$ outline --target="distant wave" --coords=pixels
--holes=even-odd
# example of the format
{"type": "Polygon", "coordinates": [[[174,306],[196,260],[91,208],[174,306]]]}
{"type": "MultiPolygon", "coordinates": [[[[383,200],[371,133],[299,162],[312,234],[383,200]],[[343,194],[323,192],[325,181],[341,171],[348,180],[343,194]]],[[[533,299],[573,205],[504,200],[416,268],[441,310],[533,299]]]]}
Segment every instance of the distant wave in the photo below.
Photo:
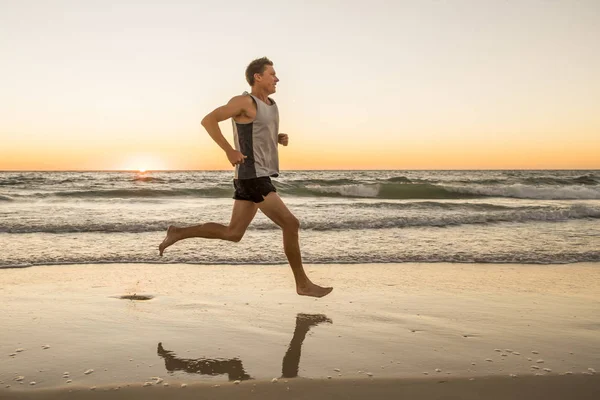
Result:
{"type": "Polygon", "coordinates": [[[392,200],[379,202],[361,202],[343,203],[346,207],[363,209],[376,208],[380,208],[400,210],[412,210],[416,209],[429,210],[454,210],[477,211],[503,211],[514,210],[512,211],[537,210],[545,206],[526,206],[516,207],[485,203],[463,202],[447,202],[425,201],[396,202],[392,200]]]}
{"type": "MultiPolygon", "coordinates": [[[[37,173],[22,173],[20,174],[11,174],[7,176],[0,175],[0,186],[13,186],[20,185],[37,184],[35,185],[43,184],[52,183],[54,179],[42,176],[37,173]]],[[[66,183],[71,182],[71,179],[62,179],[54,182],[58,183],[66,183]]]]}
{"type": "MultiPolygon", "coordinates": [[[[559,200],[590,199],[600,199],[600,186],[573,185],[569,186],[539,186],[519,184],[509,185],[439,185],[416,183],[367,183],[328,185],[312,184],[300,184],[287,182],[283,184],[274,183],[280,193],[293,196],[304,197],[327,197],[366,198],[396,200],[472,199],[490,197],[501,197],[510,198],[559,200]]],[[[100,199],[157,198],[186,198],[203,197],[224,198],[233,196],[233,189],[228,185],[220,185],[215,187],[205,188],[166,188],[162,189],[142,187],[136,188],[85,190],[73,190],[46,192],[38,192],[26,195],[20,194],[10,195],[13,200],[25,200],[45,198],[100,199]]]]}
{"type": "Polygon", "coordinates": [[[539,185],[572,185],[576,184],[589,185],[596,185],[600,184],[600,178],[592,174],[587,175],[583,175],[578,177],[570,178],[546,177],[532,177],[524,178],[523,182],[530,184],[539,185]]]}
{"type": "Polygon", "coordinates": [[[467,179],[462,179],[441,181],[433,178],[423,179],[410,179],[404,176],[392,177],[383,181],[401,183],[423,183],[434,184],[438,183],[455,184],[482,185],[504,185],[523,184],[539,186],[559,185],[600,185],[600,178],[592,173],[575,177],[539,176],[534,177],[528,176],[524,177],[513,174],[506,174],[506,177],[478,179],[477,178],[467,179]]]}
{"type": "Polygon", "coordinates": [[[178,179],[165,179],[156,177],[146,176],[138,176],[136,175],[133,179],[133,181],[138,182],[142,182],[163,183],[176,183],[181,181],[178,179]]]}
{"type": "Polygon", "coordinates": [[[408,184],[402,183],[394,183],[372,184],[366,183],[364,184],[330,185],[315,185],[313,184],[302,187],[292,187],[283,189],[282,192],[298,196],[336,197],[377,198],[384,199],[453,199],[483,197],[481,195],[453,192],[442,186],[428,184],[412,183],[408,184]]]}
{"type": "Polygon", "coordinates": [[[6,196],[0,195],[0,201],[4,201],[8,202],[9,201],[13,201],[13,198],[12,198],[8,196],[6,196]]]}
{"type": "Polygon", "coordinates": [[[283,187],[287,186],[296,187],[301,187],[309,185],[322,185],[326,186],[347,185],[358,183],[355,179],[343,178],[341,179],[297,179],[289,181],[277,181],[277,184],[283,187]]]}
{"type": "Polygon", "coordinates": [[[591,187],[578,185],[545,187],[520,184],[515,184],[508,186],[455,186],[448,189],[454,192],[477,196],[518,198],[527,199],[567,200],[600,199],[600,187],[591,187]]]}
{"type": "Polygon", "coordinates": [[[17,179],[0,179],[0,186],[11,186],[23,184],[28,183],[23,180],[17,179]]]}
{"type": "MultiPolygon", "coordinates": [[[[361,179],[359,174],[348,178],[324,179],[283,179],[275,181],[275,185],[281,194],[300,197],[322,197],[367,198],[387,200],[411,200],[468,199],[495,197],[552,200],[600,199],[600,178],[595,174],[589,174],[571,177],[547,176],[506,176],[502,178],[489,177],[484,179],[461,179],[449,180],[447,175],[443,181],[432,178],[425,179],[409,178],[403,175],[378,179],[361,179]]],[[[163,175],[159,177],[115,174],[114,177],[95,178],[88,175],[79,177],[45,178],[38,176],[10,176],[6,178],[0,178],[0,185],[5,188],[2,196],[21,201],[44,199],[98,199],[186,198],[205,197],[223,198],[232,196],[233,188],[229,179],[199,178],[182,179],[180,174],[173,176],[163,175]]]]}
{"type": "Polygon", "coordinates": [[[400,176],[398,177],[394,177],[386,179],[386,181],[390,182],[403,183],[410,183],[414,182],[410,179],[404,176],[400,176]]]}
{"type": "Polygon", "coordinates": [[[548,176],[526,177],[517,177],[489,179],[460,179],[455,181],[445,182],[451,184],[453,183],[473,185],[495,185],[508,186],[518,184],[532,185],[537,187],[558,186],[583,185],[600,185],[600,178],[592,174],[575,177],[558,177],[548,176]]]}
{"type": "Polygon", "coordinates": [[[600,199],[600,187],[577,186],[547,187],[542,187],[522,184],[490,186],[478,185],[446,185],[390,183],[391,184],[361,184],[330,186],[313,185],[304,187],[293,187],[282,190],[283,193],[287,192],[292,195],[305,196],[351,197],[364,198],[397,199],[465,199],[489,197],[501,197],[531,199],[600,199]]]}
{"type": "Polygon", "coordinates": [[[46,193],[36,193],[33,197],[43,198],[52,197],[75,198],[103,198],[107,199],[118,198],[147,198],[170,197],[223,197],[232,195],[232,190],[217,187],[212,188],[196,189],[187,188],[181,189],[152,189],[148,188],[130,189],[87,190],[75,191],[66,191],[46,193]]]}
{"type": "MultiPolygon", "coordinates": [[[[482,204],[472,204],[471,212],[463,205],[445,205],[446,206],[466,209],[465,212],[456,214],[422,213],[417,216],[405,216],[401,215],[395,218],[376,218],[370,217],[351,219],[338,218],[328,221],[321,221],[301,220],[302,229],[322,231],[344,230],[382,229],[412,227],[443,227],[460,225],[489,224],[512,222],[552,222],[590,218],[600,218],[600,208],[579,204],[568,207],[520,207],[514,208],[482,204]]],[[[18,224],[13,223],[0,225],[0,233],[24,234],[29,233],[68,233],[91,232],[120,233],[135,233],[164,231],[167,227],[164,221],[150,221],[131,223],[80,222],[76,221],[69,223],[57,223],[49,221],[42,225],[18,224]]],[[[256,222],[248,229],[255,230],[275,230],[279,229],[275,224],[268,222],[256,222]]],[[[427,207],[439,207],[441,203],[430,203],[427,207]]],[[[182,224],[175,221],[169,223],[182,224]]]]}

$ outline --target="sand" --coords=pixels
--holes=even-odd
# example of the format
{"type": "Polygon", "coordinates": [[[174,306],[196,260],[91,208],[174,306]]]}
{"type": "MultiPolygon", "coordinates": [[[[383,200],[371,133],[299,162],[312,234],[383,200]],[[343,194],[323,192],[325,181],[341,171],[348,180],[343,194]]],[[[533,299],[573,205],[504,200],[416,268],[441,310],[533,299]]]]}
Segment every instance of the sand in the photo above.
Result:
{"type": "Polygon", "coordinates": [[[276,384],[265,382],[234,384],[217,387],[205,384],[192,385],[182,388],[178,386],[160,387],[122,387],[117,389],[112,387],[98,387],[94,389],[79,387],[68,390],[62,389],[45,389],[33,391],[15,391],[6,397],[12,399],[57,400],[68,399],[111,399],[115,400],[176,398],[181,400],[192,399],[303,399],[309,400],[318,399],[450,399],[472,400],[521,399],[584,399],[597,400],[600,393],[600,386],[598,376],[582,376],[526,377],[515,379],[500,377],[488,377],[471,380],[464,378],[456,378],[443,380],[421,379],[401,379],[357,380],[343,379],[336,381],[299,380],[276,384]]]}
{"type": "Polygon", "coordinates": [[[169,390],[181,398],[210,394],[210,399],[237,396],[263,398],[350,398],[412,396],[424,398],[515,398],[518,392],[528,398],[600,398],[600,332],[600,263],[561,265],[389,264],[375,265],[308,265],[309,274],[316,282],[335,286],[334,293],[320,300],[295,295],[291,274],[286,266],[226,266],[146,264],[125,264],[50,266],[0,270],[0,398],[160,398],[169,390]]]}

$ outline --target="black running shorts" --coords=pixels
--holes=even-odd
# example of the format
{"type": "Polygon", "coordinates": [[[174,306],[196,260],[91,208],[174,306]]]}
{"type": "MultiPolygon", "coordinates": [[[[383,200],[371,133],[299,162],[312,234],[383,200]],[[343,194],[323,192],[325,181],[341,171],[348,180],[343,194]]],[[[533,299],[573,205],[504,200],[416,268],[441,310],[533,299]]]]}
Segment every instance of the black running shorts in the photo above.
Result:
{"type": "Polygon", "coordinates": [[[276,188],[272,184],[270,177],[258,177],[260,178],[240,179],[234,179],[234,185],[235,191],[233,199],[251,201],[255,203],[259,203],[263,201],[265,196],[272,192],[276,192],[276,188]]]}

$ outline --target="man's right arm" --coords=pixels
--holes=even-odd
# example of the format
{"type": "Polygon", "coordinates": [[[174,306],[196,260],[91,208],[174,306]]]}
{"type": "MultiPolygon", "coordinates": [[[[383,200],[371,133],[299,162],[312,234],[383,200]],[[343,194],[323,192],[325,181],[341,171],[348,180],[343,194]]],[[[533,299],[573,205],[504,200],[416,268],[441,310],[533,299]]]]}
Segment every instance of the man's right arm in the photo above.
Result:
{"type": "Polygon", "coordinates": [[[252,103],[252,101],[249,96],[242,95],[233,97],[226,105],[219,107],[204,117],[201,123],[211,137],[225,152],[232,165],[243,163],[245,156],[240,152],[234,149],[224,137],[219,127],[219,122],[244,114],[252,103]]]}

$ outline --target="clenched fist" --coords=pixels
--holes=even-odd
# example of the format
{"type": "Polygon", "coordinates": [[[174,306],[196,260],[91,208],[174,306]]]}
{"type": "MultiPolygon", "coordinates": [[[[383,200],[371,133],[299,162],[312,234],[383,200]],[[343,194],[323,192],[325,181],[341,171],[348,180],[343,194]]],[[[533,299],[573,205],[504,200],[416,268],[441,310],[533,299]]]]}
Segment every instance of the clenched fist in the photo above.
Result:
{"type": "Polygon", "coordinates": [[[235,150],[231,150],[233,151],[227,152],[227,156],[230,163],[234,166],[238,164],[244,163],[245,159],[248,157],[244,155],[239,151],[235,150]]]}
{"type": "Polygon", "coordinates": [[[287,134],[281,133],[279,134],[278,135],[278,143],[284,146],[287,146],[289,142],[289,139],[287,134]]]}

